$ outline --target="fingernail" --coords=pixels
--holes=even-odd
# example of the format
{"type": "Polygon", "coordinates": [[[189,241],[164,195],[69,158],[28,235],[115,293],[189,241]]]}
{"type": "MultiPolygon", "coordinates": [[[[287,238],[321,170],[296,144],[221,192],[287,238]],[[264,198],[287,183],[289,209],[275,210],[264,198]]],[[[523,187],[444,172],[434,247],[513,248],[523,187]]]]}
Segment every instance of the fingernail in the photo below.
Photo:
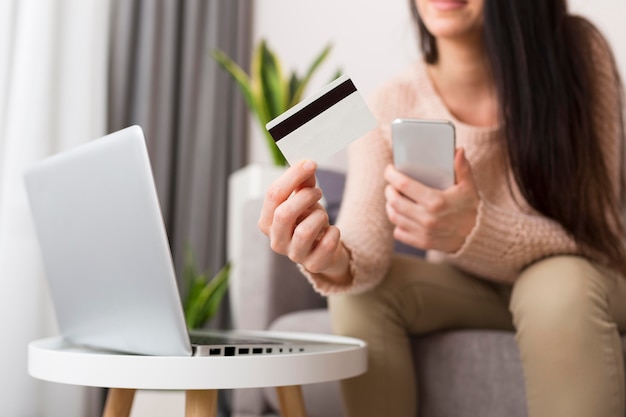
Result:
{"type": "Polygon", "coordinates": [[[305,170],[312,171],[315,169],[316,165],[313,161],[309,160],[306,160],[302,166],[305,170]]]}

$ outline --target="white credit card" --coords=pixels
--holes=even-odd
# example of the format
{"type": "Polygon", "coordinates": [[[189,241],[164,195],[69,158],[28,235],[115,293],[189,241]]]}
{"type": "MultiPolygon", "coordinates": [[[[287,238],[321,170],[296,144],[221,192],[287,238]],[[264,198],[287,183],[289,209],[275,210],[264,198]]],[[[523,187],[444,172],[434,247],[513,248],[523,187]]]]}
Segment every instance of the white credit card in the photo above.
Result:
{"type": "Polygon", "coordinates": [[[350,78],[346,75],[342,75],[331,83],[266,124],[266,128],[291,166],[302,159],[307,159],[319,162],[331,156],[345,147],[350,143],[376,127],[377,122],[350,78]]]}

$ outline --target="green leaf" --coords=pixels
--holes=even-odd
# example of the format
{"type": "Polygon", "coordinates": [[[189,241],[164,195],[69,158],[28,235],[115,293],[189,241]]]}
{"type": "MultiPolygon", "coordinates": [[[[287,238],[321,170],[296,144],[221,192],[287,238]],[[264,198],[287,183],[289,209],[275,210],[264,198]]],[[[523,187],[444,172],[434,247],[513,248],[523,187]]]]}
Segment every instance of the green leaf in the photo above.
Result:
{"type": "Polygon", "coordinates": [[[228,287],[228,280],[230,272],[230,263],[228,263],[209,281],[203,276],[200,278],[202,282],[202,286],[201,290],[194,299],[190,300],[189,307],[186,313],[186,318],[187,326],[191,329],[201,328],[204,324],[216,314],[222,299],[228,287]]]}
{"type": "Polygon", "coordinates": [[[191,329],[200,328],[217,313],[219,306],[228,287],[228,280],[230,272],[230,263],[225,264],[213,278],[209,279],[206,273],[199,273],[197,268],[195,259],[191,250],[186,246],[185,253],[185,260],[183,268],[183,278],[187,284],[187,293],[183,301],[184,310],[187,326],[191,329]]]}
{"type": "Polygon", "coordinates": [[[225,269],[223,268],[214,278],[212,281],[215,285],[213,285],[212,290],[205,304],[205,308],[203,310],[204,316],[207,320],[212,317],[217,313],[223,297],[228,289],[228,281],[230,268],[229,266],[225,269]]]}
{"type": "Polygon", "coordinates": [[[269,132],[264,127],[264,136],[273,161],[274,165],[279,166],[287,166],[287,162],[284,156],[278,147],[275,141],[269,132]]]}
{"type": "Polygon", "coordinates": [[[278,58],[267,46],[265,41],[261,41],[260,47],[261,65],[259,74],[264,98],[266,102],[270,120],[276,117],[287,110],[287,87],[278,58]]]}
{"type": "Polygon", "coordinates": [[[257,118],[263,130],[265,130],[265,126],[268,121],[271,120],[270,113],[268,107],[267,101],[264,96],[263,85],[262,87],[261,76],[263,62],[262,55],[263,44],[261,42],[255,49],[253,55],[251,65],[251,74],[250,78],[252,95],[257,103],[257,118]]]}
{"type": "Polygon", "coordinates": [[[198,274],[194,257],[191,251],[187,245],[185,251],[185,259],[183,267],[183,280],[187,285],[187,297],[185,298],[184,307],[186,310],[188,302],[187,300],[194,299],[199,291],[198,282],[196,278],[198,274]]]}
{"type": "Polygon", "coordinates": [[[302,96],[311,78],[317,70],[321,64],[325,61],[329,54],[333,46],[329,44],[323,49],[319,55],[315,58],[307,71],[301,81],[297,89],[294,93],[288,106],[289,108],[296,104],[302,100],[302,96]]]}
{"type": "Polygon", "coordinates": [[[260,112],[258,100],[253,91],[253,83],[249,76],[245,73],[243,69],[233,61],[225,54],[219,50],[214,50],[212,53],[212,57],[216,60],[218,64],[228,72],[235,81],[242,93],[245,101],[252,113],[258,116],[260,112]]]}
{"type": "Polygon", "coordinates": [[[293,98],[297,91],[302,81],[298,76],[296,72],[294,71],[291,75],[289,82],[288,99],[288,103],[292,103],[293,102],[293,98]]]}
{"type": "Polygon", "coordinates": [[[262,74],[267,71],[263,68],[266,63],[263,58],[267,48],[265,42],[261,41],[255,49],[252,59],[251,70],[251,79],[253,95],[257,98],[258,120],[273,161],[274,165],[279,166],[286,166],[287,162],[282,153],[276,145],[274,140],[265,127],[272,118],[269,107],[269,101],[265,95],[265,90],[263,89],[262,74]]]}

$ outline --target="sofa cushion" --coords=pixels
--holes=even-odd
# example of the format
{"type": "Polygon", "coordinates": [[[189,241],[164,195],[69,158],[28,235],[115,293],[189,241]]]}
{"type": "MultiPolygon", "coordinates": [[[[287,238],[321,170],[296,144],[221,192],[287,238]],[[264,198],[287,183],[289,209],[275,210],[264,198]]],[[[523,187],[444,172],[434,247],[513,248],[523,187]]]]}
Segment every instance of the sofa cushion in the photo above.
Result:
{"type": "MultiPolygon", "coordinates": [[[[419,417],[473,417],[478,415],[482,417],[526,417],[526,412],[523,376],[519,355],[513,332],[482,330],[455,330],[413,338],[414,364],[418,381],[419,417]]],[[[308,417],[342,417],[338,382],[304,385],[303,390],[308,417]]],[[[323,333],[331,333],[331,322],[327,310],[305,310],[284,315],[273,322],[269,330],[323,333]]],[[[273,409],[278,411],[278,403],[273,389],[266,389],[263,394],[273,409]]],[[[626,335],[622,339],[623,352],[626,359],[626,335]]]]}
{"type": "Polygon", "coordinates": [[[522,370],[518,350],[512,332],[477,330],[465,330],[440,333],[414,338],[415,367],[419,382],[420,416],[457,417],[469,416],[468,409],[473,416],[497,417],[495,416],[521,417],[526,416],[525,397],[522,370]]]}
{"type": "Polygon", "coordinates": [[[330,224],[335,224],[339,211],[344,190],[345,180],[345,174],[340,172],[324,169],[319,169],[316,173],[317,185],[322,190],[326,204],[325,204],[329,219],[330,224]]]}

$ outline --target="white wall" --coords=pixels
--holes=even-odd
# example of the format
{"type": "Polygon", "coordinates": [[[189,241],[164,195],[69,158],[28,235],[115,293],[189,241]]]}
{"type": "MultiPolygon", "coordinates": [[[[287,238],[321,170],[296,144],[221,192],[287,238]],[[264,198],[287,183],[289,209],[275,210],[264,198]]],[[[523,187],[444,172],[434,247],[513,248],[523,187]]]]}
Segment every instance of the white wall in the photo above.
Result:
{"type": "Polygon", "coordinates": [[[607,37],[613,48],[623,78],[626,77],[626,26],[624,23],[626,20],[626,2],[622,0],[569,0],[571,10],[588,18],[594,22],[607,37]]]}
{"type": "MultiPolygon", "coordinates": [[[[325,84],[336,68],[340,67],[351,76],[357,87],[365,96],[380,82],[417,57],[417,48],[407,0],[366,1],[360,0],[327,0],[305,1],[283,0],[257,0],[254,21],[254,32],[255,42],[262,38],[266,39],[269,45],[282,59],[286,68],[303,72],[310,62],[329,41],[334,44],[333,52],[311,84],[309,94],[325,84]]],[[[585,15],[600,27],[613,46],[622,73],[626,75],[626,27],[623,23],[626,16],[626,2],[622,0],[570,0],[570,7],[573,11],[585,15]]],[[[257,126],[254,121],[250,143],[250,160],[254,162],[268,162],[269,158],[257,126]]],[[[342,155],[324,165],[332,167],[342,163],[342,155]]]]}

